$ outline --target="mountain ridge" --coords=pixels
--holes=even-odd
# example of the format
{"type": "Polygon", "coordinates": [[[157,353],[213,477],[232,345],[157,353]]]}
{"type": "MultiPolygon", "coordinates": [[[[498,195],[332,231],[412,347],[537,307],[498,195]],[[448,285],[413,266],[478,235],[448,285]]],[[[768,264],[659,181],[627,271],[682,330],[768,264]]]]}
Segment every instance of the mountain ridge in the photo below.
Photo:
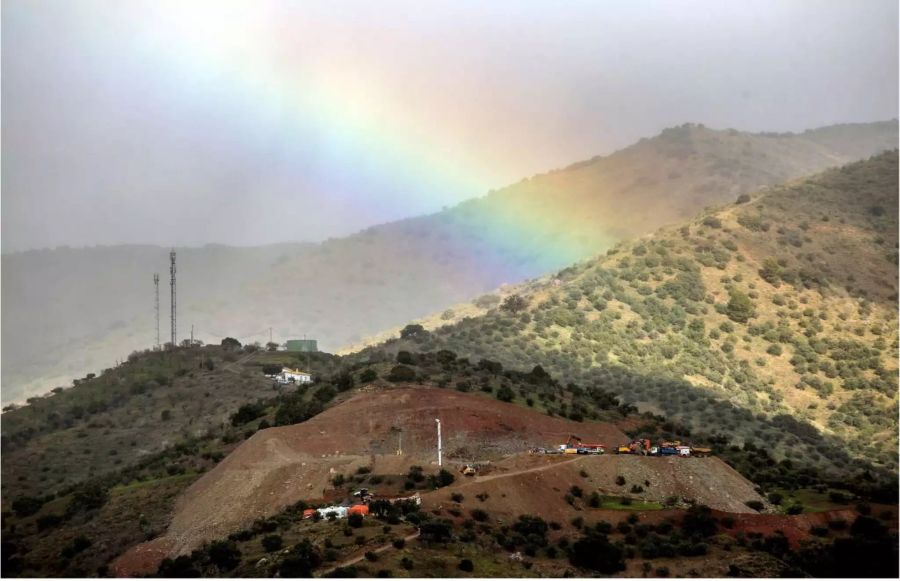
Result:
{"type": "MultiPolygon", "coordinates": [[[[305,335],[317,338],[325,350],[352,344],[371,334],[510,283],[518,282],[601,252],[618,240],[638,235],[755,188],[783,181],[896,143],[896,121],[847,125],[797,134],[769,136],[690,125],[672,128],[617,152],[538,175],[441,212],[371,227],[351,236],[313,244],[303,243],[251,248],[218,246],[179,250],[179,323],[196,326],[196,336],[210,342],[230,334],[245,340],[266,340],[271,326],[277,339],[305,335]],[[655,212],[636,212],[650,205],[655,212]]],[[[3,326],[6,362],[3,367],[4,403],[21,400],[91,371],[98,371],[155,342],[150,274],[168,269],[164,248],[111,258],[112,249],[50,251],[28,255],[3,255],[3,303],[11,317],[3,326]],[[97,256],[90,268],[63,260],[74,253],[97,256]]],[[[163,310],[167,304],[165,284],[161,290],[163,310]]]]}

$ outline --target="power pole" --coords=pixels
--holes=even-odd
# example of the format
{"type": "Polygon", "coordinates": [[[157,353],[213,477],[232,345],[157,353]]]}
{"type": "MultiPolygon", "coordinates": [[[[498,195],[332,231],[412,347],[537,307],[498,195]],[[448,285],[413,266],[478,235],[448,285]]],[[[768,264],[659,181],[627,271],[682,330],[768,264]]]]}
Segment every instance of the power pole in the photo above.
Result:
{"type": "Polygon", "coordinates": [[[273,342],[272,335],[272,327],[270,327],[269,330],[269,334],[270,338],[269,343],[271,343],[273,342]]]}
{"type": "Polygon", "coordinates": [[[437,427],[437,444],[438,462],[438,466],[441,467],[442,465],[442,450],[441,427],[441,423],[439,419],[435,419],[437,427]]]}
{"type": "Polygon", "coordinates": [[[193,347],[194,345],[194,326],[192,323],[191,328],[190,346],[193,347]]]}
{"type": "Polygon", "coordinates": [[[160,332],[159,317],[160,313],[159,308],[159,277],[158,273],[154,273],[153,278],[154,283],[155,287],[155,306],[156,328],[156,346],[158,350],[160,347],[160,332]]]}
{"type": "Polygon", "coordinates": [[[173,249],[170,253],[170,278],[171,300],[171,341],[173,348],[177,348],[176,315],[176,253],[173,249]]]}

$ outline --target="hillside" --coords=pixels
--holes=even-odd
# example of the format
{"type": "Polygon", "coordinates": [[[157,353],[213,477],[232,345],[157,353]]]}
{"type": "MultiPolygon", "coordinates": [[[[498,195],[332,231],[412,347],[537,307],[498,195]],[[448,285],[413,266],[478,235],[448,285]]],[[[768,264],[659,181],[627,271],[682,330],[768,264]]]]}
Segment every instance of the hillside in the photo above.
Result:
{"type": "Polygon", "coordinates": [[[370,392],[364,391],[301,424],[261,430],[185,491],[179,500],[166,535],[153,541],[153,546],[165,546],[171,556],[188,553],[205,542],[221,538],[261,518],[271,517],[295,502],[321,500],[331,488],[335,474],[354,475],[361,469],[380,475],[404,475],[415,465],[429,466],[429,472],[435,471],[437,442],[434,418],[442,419],[446,464],[454,473],[463,462],[494,460],[538,445],[549,446],[564,441],[575,428],[592,440],[620,442],[628,438],[611,424],[579,424],[476,395],[438,389],[410,388],[370,392]],[[397,456],[398,429],[403,431],[402,456],[397,456]]]}
{"type": "MultiPolygon", "coordinates": [[[[757,192],[685,223],[615,247],[602,256],[504,292],[525,299],[406,340],[394,340],[362,353],[363,357],[399,349],[450,349],[463,356],[486,357],[515,368],[540,364],[562,380],[600,387],[643,409],[661,413],[693,430],[718,434],[737,445],[761,446],[785,462],[784,470],[803,467],[834,481],[866,483],[875,475],[896,482],[897,457],[897,155],[895,151],[786,185],[757,192]]],[[[766,470],[757,466],[744,474],[758,482],[766,470]]],[[[430,326],[441,324],[436,316],[430,326]]]]}
{"type": "MultiPolygon", "coordinates": [[[[732,130],[718,131],[691,124],[671,129],[618,152],[534,177],[435,214],[374,227],[354,235],[313,245],[287,245],[242,249],[219,246],[179,250],[179,338],[186,338],[192,324],[198,339],[217,342],[226,335],[246,340],[266,341],[271,326],[278,341],[304,335],[317,338],[324,349],[332,350],[508,283],[515,283],[596,254],[620,240],[642,235],[663,225],[689,218],[707,206],[734,199],[737,195],[863,157],[897,145],[897,122],[827,127],[798,134],[752,134],[732,130]]],[[[167,335],[167,248],[118,246],[102,248],[45,250],[3,255],[3,402],[19,401],[92,372],[97,372],[154,343],[152,272],[160,272],[164,342],[167,335]]]]}

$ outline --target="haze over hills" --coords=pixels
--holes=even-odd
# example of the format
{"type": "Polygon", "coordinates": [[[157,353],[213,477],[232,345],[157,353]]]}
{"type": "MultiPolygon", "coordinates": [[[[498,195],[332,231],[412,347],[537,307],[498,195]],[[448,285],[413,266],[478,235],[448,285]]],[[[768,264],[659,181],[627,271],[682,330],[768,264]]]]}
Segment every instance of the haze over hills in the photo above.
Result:
{"type": "MultiPolygon", "coordinates": [[[[872,478],[861,473],[866,462],[880,469],[878,478],[897,478],[897,268],[898,158],[897,150],[755,194],[687,222],[611,248],[606,254],[504,292],[525,299],[517,308],[497,308],[411,340],[388,342],[386,349],[452,350],[462,356],[495,360],[507,366],[524,367],[538,363],[562,380],[594,385],[620,395],[621,399],[708,433],[717,432],[734,442],[752,442],[796,466],[840,478],[872,478]]],[[[360,356],[371,356],[385,347],[375,347],[360,356]]],[[[427,327],[440,326],[439,317],[433,317],[427,327]]]]}
{"type": "MultiPolygon", "coordinates": [[[[796,134],[755,134],[687,125],[670,129],[609,156],[597,158],[534,177],[441,212],[374,227],[348,237],[311,245],[290,244],[246,249],[218,246],[179,250],[179,340],[187,337],[192,323],[200,340],[217,341],[227,335],[266,342],[270,326],[277,340],[305,335],[319,339],[322,348],[333,349],[509,283],[516,283],[604,251],[617,242],[690,217],[707,206],[733,200],[737,195],[867,156],[897,145],[897,121],[833,126],[796,134]]],[[[162,340],[168,336],[167,248],[131,246],[47,250],[3,255],[3,403],[22,400],[92,371],[96,372],[155,342],[152,272],[161,273],[162,340]]]]}

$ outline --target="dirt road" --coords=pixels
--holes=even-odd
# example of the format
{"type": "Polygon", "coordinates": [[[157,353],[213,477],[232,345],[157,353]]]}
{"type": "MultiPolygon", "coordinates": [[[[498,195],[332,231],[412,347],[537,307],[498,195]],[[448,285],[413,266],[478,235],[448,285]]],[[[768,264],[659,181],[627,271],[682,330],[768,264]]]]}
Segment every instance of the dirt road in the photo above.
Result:
{"type": "MultiPolygon", "coordinates": [[[[362,554],[343,561],[331,567],[318,572],[318,576],[321,577],[330,573],[337,569],[353,565],[364,559],[367,551],[362,554]]],[[[393,541],[370,552],[379,554],[384,552],[393,548],[393,541]]],[[[403,540],[407,543],[418,538],[421,532],[417,529],[415,532],[403,538],[403,540]]]]}

